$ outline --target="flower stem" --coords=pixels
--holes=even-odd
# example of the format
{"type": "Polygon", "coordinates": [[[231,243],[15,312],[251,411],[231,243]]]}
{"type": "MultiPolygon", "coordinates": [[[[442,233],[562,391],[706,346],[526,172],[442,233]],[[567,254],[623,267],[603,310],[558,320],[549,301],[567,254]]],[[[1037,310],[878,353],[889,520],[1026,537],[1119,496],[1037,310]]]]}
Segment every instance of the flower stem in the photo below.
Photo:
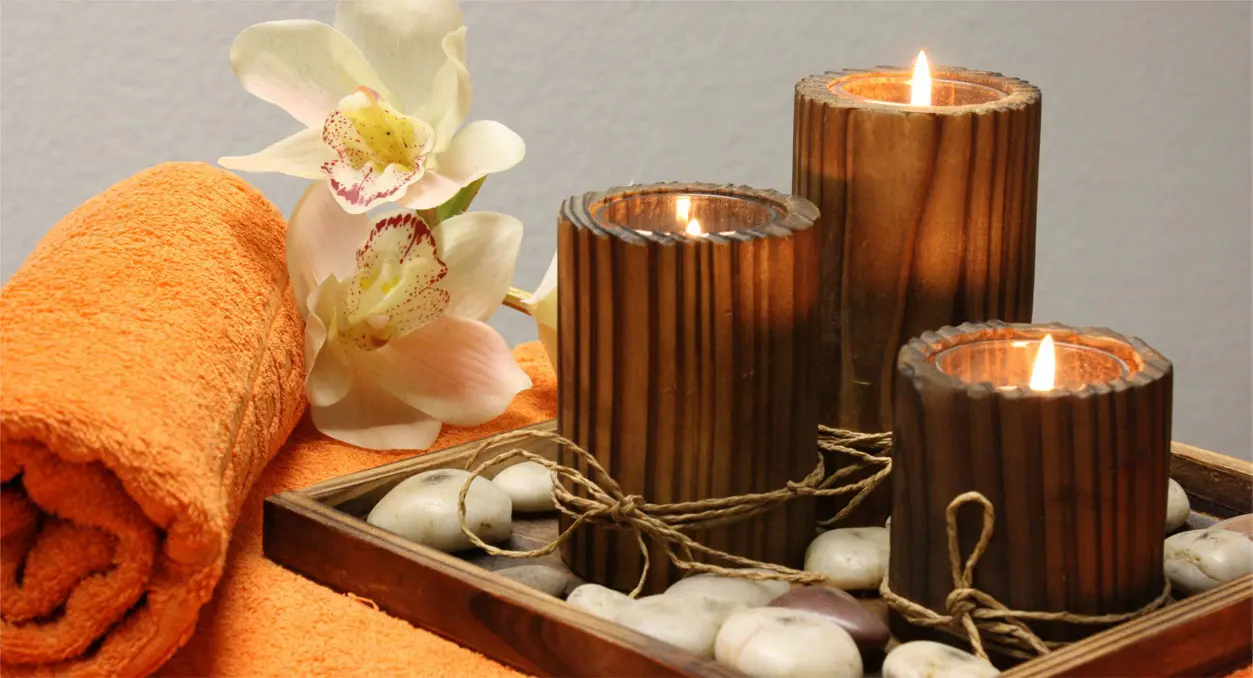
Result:
{"type": "Polygon", "coordinates": [[[533,315],[531,305],[527,302],[531,295],[525,291],[515,287],[510,287],[501,304],[506,307],[522,313],[529,316],[533,315]]]}

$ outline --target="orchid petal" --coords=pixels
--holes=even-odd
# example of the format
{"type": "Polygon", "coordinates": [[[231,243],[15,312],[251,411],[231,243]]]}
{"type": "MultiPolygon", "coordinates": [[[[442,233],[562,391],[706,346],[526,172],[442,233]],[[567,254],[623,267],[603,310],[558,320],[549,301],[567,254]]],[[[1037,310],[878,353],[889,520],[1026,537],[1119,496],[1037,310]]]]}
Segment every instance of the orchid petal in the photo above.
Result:
{"type": "Polygon", "coordinates": [[[445,316],[393,341],[378,350],[357,354],[358,364],[374,383],[409,405],[447,423],[462,426],[479,425],[504,413],[516,395],[531,386],[531,380],[517,364],[505,340],[491,326],[475,320],[445,316]]]}
{"type": "Polygon", "coordinates": [[[353,275],[357,267],[353,254],[367,239],[371,227],[369,219],[365,214],[356,215],[345,213],[338,205],[326,182],[322,181],[311,185],[294,208],[286,234],[286,255],[289,274],[298,308],[303,316],[309,313],[307,297],[331,275],[343,281],[353,275]]]}
{"type": "Polygon", "coordinates": [[[262,23],[249,27],[239,34],[231,49],[231,64],[245,90],[268,102],[279,106],[307,127],[320,129],[326,116],[336,108],[341,99],[360,86],[369,87],[389,99],[393,97],[357,46],[340,32],[323,23],[305,19],[262,23]]]}
{"type": "Polygon", "coordinates": [[[449,147],[455,135],[469,113],[472,97],[471,80],[466,66],[465,39],[467,30],[464,26],[442,38],[442,46],[444,61],[436,74],[422,105],[415,111],[415,116],[431,122],[436,134],[435,153],[442,153],[449,147]]]}
{"type": "Polygon", "coordinates": [[[335,158],[335,154],[322,140],[320,131],[316,129],[306,129],[285,138],[256,153],[245,156],[230,156],[219,158],[218,163],[228,169],[247,172],[275,172],[306,179],[322,180],[326,177],[321,166],[335,158]]]}
{"type": "Polygon", "coordinates": [[[309,296],[308,303],[312,312],[306,316],[305,349],[306,379],[306,394],[310,403],[316,406],[330,406],[346,397],[353,383],[353,372],[344,348],[330,336],[335,330],[328,330],[328,325],[334,325],[336,300],[339,294],[340,284],[333,276],[324,280],[309,296]]]}
{"type": "Polygon", "coordinates": [[[499,308],[512,279],[523,232],[523,223],[511,216],[488,212],[472,212],[453,217],[439,224],[432,233],[438,246],[438,256],[448,268],[441,285],[450,295],[449,304],[445,313],[453,316],[485,321],[499,308]]]}
{"type": "Polygon", "coordinates": [[[476,121],[459,130],[448,149],[437,155],[437,164],[427,169],[422,178],[413,184],[400,202],[407,207],[422,210],[435,208],[452,198],[461,188],[488,174],[507,170],[521,161],[525,155],[525,144],[519,136],[503,124],[493,121],[476,121]]]}
{"type": "Polygon", "coordinates": [[[558,346],[557,341],[558,307],[558,262],[557,253],[554,253],[552,261],[543,279],[530,299],[531,313],[537,324],[539,335],[552,366],[557,369],[558,346]]]}
{"type": "Polygon", "coordinates": [[[329,407],[311,406],[311,417],[318,430],[332,438],[367,449],[425,449],[430,447],[438,437],[442,425],[440,421],[421,411],[414,409],[367,380],[358,379],[346,397],[329,407]]]}
{"type": "Polygon", "coordinates": [[[382,79],[396,95],[395,101],[405,113],[415,113],[422,104],[430,98],[432,84],[445,59],[442,43],[446,36],[462,26],[462,15],[455,0],[342,0],[338,3],[334,25],[357,45],[382,79]]]}

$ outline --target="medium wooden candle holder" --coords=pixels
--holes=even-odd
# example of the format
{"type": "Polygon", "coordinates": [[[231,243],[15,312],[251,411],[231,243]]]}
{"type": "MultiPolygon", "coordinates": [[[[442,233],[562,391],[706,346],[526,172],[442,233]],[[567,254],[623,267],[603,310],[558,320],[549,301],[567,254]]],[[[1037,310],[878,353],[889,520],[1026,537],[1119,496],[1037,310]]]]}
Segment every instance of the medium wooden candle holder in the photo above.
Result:
{"type": "MultiPolygon", "coordinates": [[[[991,323],[944,328],[912,340],[900,351],[895,391],[890,586],[894,593],[941,613],[953,587],[947,549],[946,510],[951,500],[968,490],[980,492],[995,506],[996,520],[990,543],[975,571],[974,586],[1014,610],[1063,611],[1086,615],[1123,613],[1140,608],[1161,595],[1164,586],[1162,550],[1170,460],[1172,364],[1141,341],[1101,329],[991,323]],[[1056,386],[1049,391],[1028,389],[1037,345],[1048,334],[1056,343],[1056,386]]],[[[980,533],[982,515],[976,507],[963,507],[959,513],[962,558],[971,552],[980,533]]],[[[1031,625],[1041,638],[1070,641],[1102,628],[1049,622],[1031,625]]],[[[902,637],[917,637],[920,633],[897,618],[893,629],[902,637]]]]}
{"type": "MultiPolygon", "coordinates": [[[[815,463],[817,415],[811,359],[817,344],[818,251],[812,223],[818,212],[809,201],[768,191],[708,184],[659,184],[624,188],[570,198],[561,208],[558,223],[559,255],[558,432],[591,452],[623,489],[649,502],[670,503],[776,490],[812,471],[815,463]],[[698,237],[683,233],[690,213],[707,233],[698,237]]],[[[692,533],[693,537],[714,548],[762,561],[799,566],[815,528],[812,500],[801,499],[739,523],[692,533]]],[[[644,564],[635,538],[628,533],[585,524],[563,547],[563,557],[576,575],[626,592],[635,586],[644,564]]],[[[677,576],[661,551],[654,549],[645,592],[662,591],[677,576]]],[[[600,482],[574,455],[563,454],[559,460],[600,482]]]]}
{"type": "MultiPolygon", "coordinates": [[[[892,384],[897,352],[907,339],[938,327],[988,319],[1022,322],[1031,321],[1034,277],[1036,198],[1041,100],[1037,87],[996,73],[944,67],[933,71],[932,106],[910,106],[910,71],[882,66],[871,70],[845,70],[808,77],[798,83],[795,95],[793,192],[814,202],[822,212],[817,224],[821,254],[821,335],[818,367],[821,424],[858,431],[876,432],[892,430],[892,384]]],[[[849,519],[848,524],[881,524],[891,503],[887,483],[849,519]]],[[[828,459],[830,470],[840,460],[828,459]]]]}

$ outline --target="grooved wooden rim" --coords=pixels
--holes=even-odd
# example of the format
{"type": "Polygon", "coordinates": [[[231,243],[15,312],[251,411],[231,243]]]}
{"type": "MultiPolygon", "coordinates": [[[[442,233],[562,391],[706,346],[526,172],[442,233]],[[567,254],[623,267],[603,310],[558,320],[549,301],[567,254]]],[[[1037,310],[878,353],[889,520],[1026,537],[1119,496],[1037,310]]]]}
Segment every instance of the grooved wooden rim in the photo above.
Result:
{"type": "Polygon", "coordinates": [[[873,78],[886,78],[908,80],[912,75],[911,70],[895,66],[879,66],[871,69],[847,69],[809,76],[797,83],[797,95],[803,99],[818,102],[824,105],[843,108],[862,108],[898,112],[902,114],[953,115],[1019,109],[1038,103],[1041,97],[1040,90],[1029,82],[995,72],[957,67],[936,67],[932,69],[933,80],[947,80],[989,87],[1004,93],[1002,98],[991,102],[953,106],[914,106],[864,99],[836,90],[834,84],[873,78]]]}
{"type": "Polygon", "coordinates": [[[744,241],[775,236],[785,236],[797,231],[811,228],[819,213],[817,207],[807,199],[770,190],[725,184],[670,182],[650,184],[611,188],[607,191],[596,191],[570,197],[563,203],[560,216],[568,220],[577,228],[589,230],[598,235],[612,237],[631,242],[679,243],[693,241],[692,237],[684,234],[654,231],[642,232],[623,226],[604,223],[594,216],[604,206],[617,201],[650,196],[693,194],[713,195],[744,200],[762,205],[777,214],[775,218],[754,226],[730,232],[709,232],[701,240],[717,243],[732,241],[744,241]]]}
{"type": "Polygon", "coordinates": [[[927,381],[972,394],[996,393],[1008,398],[1030,398],[1043,399],[1092,395],[1124,390],[1133,386],[1143,386],[1160,379],[1173,370],[1171,362],[1140,339],[1123,335],[1107,328],[1070,326],[1059,323],[1009,323],[990,321],[981,323],[969,323],[927,332],[907,342],[898,355],[898,378],[910,379],[916,384],[927,381]],[[1052,334],[1056,341],[1093,348],[1109,353],[1123,360],[1131,371],[1127,376],[1076,388],[1059,387],[1048,391],[1034,391],[1021,387],[999,389],[986,382],[971,383],[942,371],[935,363],[934,356],[947,349],[980,341],[1012,339],[1039,340],[1047,334],[1052,334]]]}

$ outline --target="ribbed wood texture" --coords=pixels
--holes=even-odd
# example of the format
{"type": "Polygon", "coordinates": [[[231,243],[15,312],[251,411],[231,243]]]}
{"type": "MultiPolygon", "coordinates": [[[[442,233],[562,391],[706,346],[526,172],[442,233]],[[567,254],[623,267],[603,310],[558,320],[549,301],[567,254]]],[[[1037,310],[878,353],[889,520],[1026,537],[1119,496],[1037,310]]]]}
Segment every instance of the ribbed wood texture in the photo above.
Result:
{"type": "MultiPolygon", "coordinates": [[[[667,503],[767,491],[803,477],[815,464],[817,415],[812,357],[818,341],[818,262],[813,204],[771,191],[703,184],[661,184],[620,189],[568,199],[559,213],[559,432],[592,452],[627,493],[642,495],[648,502],[667,503]],[[693,195],[693,213],[711,234],[699,238],[676,233],[637,233],[635,229],[673,230],[676,195],[693,195]]],[[[752,558],[799,566],[815,528],[812,501],[800,500],[743,522],[693,534],[705,544],[752,558]]],[[[587,525],[565,544],[562,555],[573,571],[590,581],[627,591],[635,585],[644,562],[630,534],[587,525]]],[[[677,577],[662,553],[654,548],[647,592],[660,592],[677,577]]],[[[579,466],[569,454],[561,462],[579,466]]]]}
{"type": "Polygon", "coordinates": [[[892,430],[892,378],[898,349],[910,338],[943,326],[990,318],[1022,323],[1031,320],[1034,273],[1036,198],[1041,101],[1039,90],[1025,82],[992,73],[954,68],[935,69],[934,101],[944,106],[908,107],[875,100],[908,102],[909,71],[887,66],[869,70],[847,70],[812,76],[797,83],[795,103],[793,193],[813,201],[822,213],[817,224],[821,254],[820,422],[865,433],[892,430]]]}
{"type": "MultiPolygon", "coordinates": [[[[1097,614],[1131,611],[1159,596],[1164,585],[1162,550],[1170,460],[1172,364],[1139,340],[1101,329],[991,322],[944,328],[912,340],[900,352],[895,390],[894,481],[889,585],[897,593],[940,612],[952,587],[945,532],[947,506],[954,497],[971,489],[983,493],[996,507],[995,533],[975,572],[975,585],[1012,609],[1097,614]],[[1035,392],[1023,388],[1001,389],[941,372],[934,360],[946,348],[983,340],[1041,339],[1046,333],[1062,344],[1093,347],[1125,362],[1130,374],[1082,387],[1035,392]]],[[[979,536],[981,516],[979,509],[966,506],[961,515],[962,555],[969,554],[979,536]]],[[[1044,638],[1071,640],[1100,630],[1049,623],[1035,628],[1044,638]]],[[[897,618],[893,630],[905,637],[920,635],[897,618]]],[[[994,351],[983,357],[996,362],[994,351]]]]}

